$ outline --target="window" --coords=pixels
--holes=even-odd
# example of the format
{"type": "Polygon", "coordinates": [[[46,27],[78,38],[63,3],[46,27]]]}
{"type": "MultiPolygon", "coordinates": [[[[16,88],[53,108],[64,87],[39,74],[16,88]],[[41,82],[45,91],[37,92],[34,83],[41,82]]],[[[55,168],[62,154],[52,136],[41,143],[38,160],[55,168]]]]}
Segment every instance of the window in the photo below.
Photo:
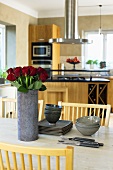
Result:
{"type": "Polygon", "coordinates": [[[0,25],[0,69],[4,69],[5,67],[5,26],[4,25],[0,25]]]}
{"type": "MultiPolygon", "coordinates": [[[[88,31],[90,32],[85,32],[85,38],[90,39],[88,40],[93,40],[93,43],[91,44],[86,44],[83,46],[83,50],[82,53],[84,57],[84,60],[83,67],[86,68],[86,61],[89,60],[98,60],[99,63],[102,61],[105,61],[106,62],[106,66],[108,66],[105,68],[113,68],[113,31],[103,31],[101,35],[97,32],[99,31],[88,31]]],[[[99,65],[97,66],[100,67],[99,65]]]]}

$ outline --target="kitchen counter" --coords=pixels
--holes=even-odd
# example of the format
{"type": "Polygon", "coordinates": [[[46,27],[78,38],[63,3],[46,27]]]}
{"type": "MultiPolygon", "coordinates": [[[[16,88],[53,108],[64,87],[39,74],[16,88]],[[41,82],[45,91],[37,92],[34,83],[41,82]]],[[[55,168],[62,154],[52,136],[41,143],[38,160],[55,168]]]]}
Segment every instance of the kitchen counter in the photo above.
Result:
{"type": "Polygon", "coordinates": [[[110,82],[110,79],[113,79],[113,76],[110,76],[110,70],[103,69],[95,70],[91,69],[93,70],[86,70],[82,69],[84,70],[50,70],[51,77],[46,81],[49,82],[110,82]],[[95,75],[91,73],[94,72],[95,74],[95,75]],[[104,74],[104,75],[101,74],[105,73],[104,74]]]}
{"type": "Polygon", "coordinates": [[[110,80],[106,78],[109,78],[107,77],[102,77],[98,76],[100,77],[97,77],[93,76],[95,77],[91,76],[79,75],[73,74],[68,74],[64,75],[57,75],[51,76],[48,80],[47,78],[47,82],[110,82],[110,80]]]}
{"type": "Polygon", "coordinates": [[[72,79],[71,80],[69,79],[64,79],[66,78],[62,79],[58,79],[52,78],[54,79],[49,79],[45,82],[110,82],[110,80],[109,79],[101,78],[95,78],[89,79],[91,78],[81,79],[74,79],[76,80],[72,79]]]}

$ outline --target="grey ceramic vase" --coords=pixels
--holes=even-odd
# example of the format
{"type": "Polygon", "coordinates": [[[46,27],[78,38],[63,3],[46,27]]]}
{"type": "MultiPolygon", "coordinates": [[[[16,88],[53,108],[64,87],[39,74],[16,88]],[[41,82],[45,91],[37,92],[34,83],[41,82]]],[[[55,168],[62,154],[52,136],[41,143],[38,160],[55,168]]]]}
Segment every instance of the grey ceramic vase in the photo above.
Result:
{"type": "Polygon", "coordinates": [[[18,139],[22,141],[33,141],[38,139],[38,91],[36,90],[29,90],[28,93],[18,92],[17,93],[17,104],[18,112],[17,110],[18,114],[18,139]]]}
{"type": "Polygon", "coordinates": [[[57,105],[50,104],[46,104],[45,108],[44,113],[46,119],[49,123],[51,125],[55,125],[56,123],[59,119],[61,115],[61,111],[62,107],[57,105]]]}

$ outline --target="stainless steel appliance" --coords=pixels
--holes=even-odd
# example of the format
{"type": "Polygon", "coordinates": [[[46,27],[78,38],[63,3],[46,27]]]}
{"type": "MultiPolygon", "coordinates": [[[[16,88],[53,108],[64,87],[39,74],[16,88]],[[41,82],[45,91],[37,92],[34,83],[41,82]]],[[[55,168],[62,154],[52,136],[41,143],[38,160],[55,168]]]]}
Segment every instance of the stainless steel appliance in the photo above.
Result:
{"type": "Polygon", "coordinates": [[[32,42],[32,48],[31,52],[32,50],[32,54],[31,57],[32,55],[32,60],[52,60],[52,44],[47,42],[32,42]]]}
{"type": "Polygon", "coordinates": [[[52,68],[52,44],[51,44],[47,42],[33,42],[32,45],[32,51],[31,49],[32,53],[32,65],[35,67],[41,67],[45,69],[46,69],[46,70],[48,73],[49,77],[51,77],[51,73],[50,71],[52,68]]]}
{"type": "Polygon", "coordinates": [[[78,31],[78,0],[65,0],[65,33],[64,38],[58,38],[54,39],[56,38],[51,39],[53,38],[49,39],[50,44],[51,43],[55,43],[54,42],[56,43],[65,44],[78,44],[91,43],[93,42],[87,39],[85,39],[79,38],[78,31]]]}

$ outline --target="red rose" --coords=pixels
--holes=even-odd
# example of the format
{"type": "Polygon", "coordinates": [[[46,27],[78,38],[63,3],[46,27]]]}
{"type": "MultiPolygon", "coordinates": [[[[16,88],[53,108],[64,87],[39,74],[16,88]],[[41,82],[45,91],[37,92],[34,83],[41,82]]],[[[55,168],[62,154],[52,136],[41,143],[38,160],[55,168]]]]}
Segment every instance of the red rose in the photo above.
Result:
{"type": "Polygon", "coordinates": [[[13,68],[9,68],[6,72],[9,74],[11,73],[15,73],[13,71],[13,68]]]}
{"type": "Polygon", "coordinates": [[[29,75],[30,70],[29,69],[30,66],[26,66],[22,68],[22,75],[25,76],[29,75]]]}
{"type": "Polygon", "coordinates": [[[22,68],[21,67],[18,67],[14,68],[14,73],[16,77],[20,77],[22,72],[22,68]]]}
{"type": "Polygon", "coordinates": [[[40,73],[39,78],[42,82],[45,82],[48,77],[48,75],[46,71],[42,73],[40,73]]]}
{"type": "Polygon", "coordinates": [[[12,73],[10,74],[9,75],[8,73],[7,80],[11,81],[15,81],[16,79],[15,75],[12,73]]]}
{"type": "Polygon", "coordinates": [[[38,73],[40,73],[46,70],[41,67],[40,66],[37,70],[38,73]]]}
{"type": "Polygon", "coordinates": [[[35,68],[31,66],[29,66],[29,71],[30,71],[29,75],[31,76],[35,76],[37,73],[37,68],[35,68]]]}

